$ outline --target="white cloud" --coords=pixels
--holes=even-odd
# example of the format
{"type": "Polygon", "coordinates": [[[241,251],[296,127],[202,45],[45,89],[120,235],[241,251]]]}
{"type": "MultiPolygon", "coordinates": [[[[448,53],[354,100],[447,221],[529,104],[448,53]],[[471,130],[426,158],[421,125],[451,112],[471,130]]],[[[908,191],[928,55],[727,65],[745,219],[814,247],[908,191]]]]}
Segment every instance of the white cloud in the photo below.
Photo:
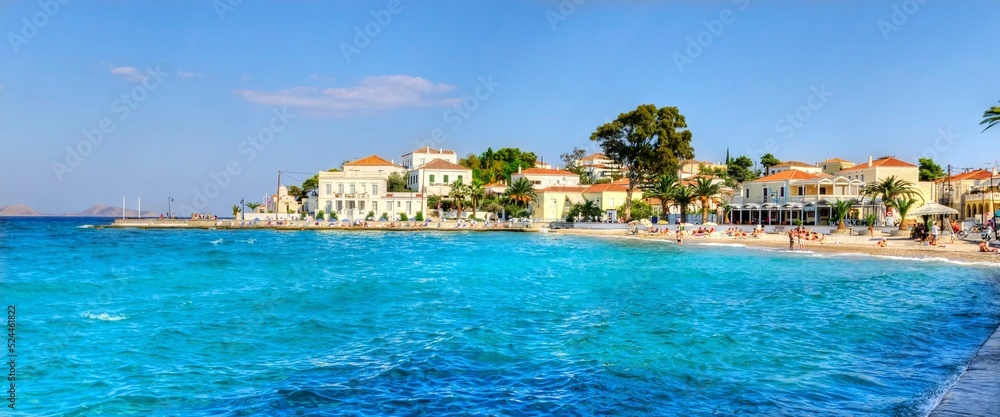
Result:
{"type": "Polygon", "coordinates": [[[463,99],[455,97],[441,97],[446,93],[455,89],[453,85],[432,82],[423,78],[404,75],[370,76],[363,78],[359,85],[351,87],[332,88],[298,87],[273,91],[249,90],[234,90],[236,95],[251,103],[278,106],[296,107],[328,113],[348,113],[380,111],[403,107],[455,106],[463,99]]]}
{"type": "Polygon", "coordinates": [[[114,75],[120,76],[127,81],[134,82],[140,82],[144,81],[149,77],[145,73],[141,72],[134,67],[110,67],[110,73],[114,75]]]}
{"type": "Polygon", "coordinates": [[[183,71],[177,71],[177,73],[180,77],[184,78],[188,78],[201,77],[202,75],[198,73],[183,71]]]}
{"type": "Polygon", "coordinates": [[[335,79],[326,77],[322,77],[317,74],[311,74],[308,79],[315,80],[319,80],[329,82],[331,82],[335,79]]]}

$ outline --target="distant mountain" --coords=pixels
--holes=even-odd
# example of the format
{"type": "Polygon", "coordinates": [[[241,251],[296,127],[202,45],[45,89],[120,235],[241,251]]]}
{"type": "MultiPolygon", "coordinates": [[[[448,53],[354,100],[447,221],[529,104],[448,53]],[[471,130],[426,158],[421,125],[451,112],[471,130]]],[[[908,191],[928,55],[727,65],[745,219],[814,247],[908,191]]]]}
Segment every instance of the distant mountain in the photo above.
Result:
{"type": "MultiPolygon", "coordinates": [[[[66,214],[69,216],[100,217],[122,217],[122,211],[121,207],[116,207],[101,205],[94,205],[80,212],[66,214]]],[[[125,213],[125,217],[136,217],[139,213],[135,210],[129,209],[125,213]]],[[[151,217],[158,216],[158,214],[148,211],[142,211],[142,217],[151,217]]]]}
{"type": "Polygon", "coordinates": [[[36,211],[30,207],[25,205],[10,205],[8,206],[0,207],[0,216],[41,216],[42,214],[36,211]]]}
{"type": "MultiPolygon", "coordinates": [[[[28,206],[24,205],[11,205],[0,207],[0,217],[7,216],[69,216],[92,217],[122,217],[122,208],[116,207],[101,205],[95,205],[77,213],[57,214],[58,215],[40,213],[28,206]]],[[[159,214],[148,211],[142,211],[142,217],[158,217],[159,214]]],[[[124,214],[128,217],[136,217],[139,213],[135,210],[130,209],[124,214]]]]}

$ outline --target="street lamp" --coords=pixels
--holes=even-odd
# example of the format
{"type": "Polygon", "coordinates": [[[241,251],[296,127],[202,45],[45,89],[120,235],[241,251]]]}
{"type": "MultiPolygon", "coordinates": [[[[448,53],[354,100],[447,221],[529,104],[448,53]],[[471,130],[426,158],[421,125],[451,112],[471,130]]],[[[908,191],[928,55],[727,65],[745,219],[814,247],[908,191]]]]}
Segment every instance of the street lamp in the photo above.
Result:
{"type": "Polygon", "coordinates": [[[168,219],[172,217],[171,213],[171,203],[174,199],[172,197],[168,197],[168,216],[167,214],[168,219]]]}
{"type": "Polygon", "coordinates": [[[245,220],[245,199],[241,199],[241,207],[240,212],[241,216],[241,220],[245,220]]]}

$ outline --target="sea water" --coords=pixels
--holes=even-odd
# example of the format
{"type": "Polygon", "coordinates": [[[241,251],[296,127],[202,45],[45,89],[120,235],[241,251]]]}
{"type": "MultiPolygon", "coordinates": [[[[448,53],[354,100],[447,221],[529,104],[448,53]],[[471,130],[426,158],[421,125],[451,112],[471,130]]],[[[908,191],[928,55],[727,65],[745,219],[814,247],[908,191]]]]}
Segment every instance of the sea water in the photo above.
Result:
{"type": "Polygon", "coordinates": [[[923,415],[953,382],[1000,320],[1000,289],[995,268],[862,257],[792,255],[741,248],[680,246],[661,242],[587,238],[553,234],[412,232],[137,230],[89,228],[107,221],[82,219],[0,219],[0,303],[17,306],[17,411],[22,415],[652,415],[923,415]]]}

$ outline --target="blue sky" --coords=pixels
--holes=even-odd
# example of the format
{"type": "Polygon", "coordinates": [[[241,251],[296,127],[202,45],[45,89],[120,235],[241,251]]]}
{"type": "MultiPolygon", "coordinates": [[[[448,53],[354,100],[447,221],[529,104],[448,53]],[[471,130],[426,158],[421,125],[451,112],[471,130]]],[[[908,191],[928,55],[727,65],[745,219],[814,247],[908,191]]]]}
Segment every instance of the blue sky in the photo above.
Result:
{"type": "MultiPolygon", "coordinates": [[[[147,2],[49,0],[0,3],[0,27],[6,35],[0,58],[0,205],[27,204],[49,214],[77,211],[96,203],[115,205],[141,197],[144,209],[165,213],[168,195],[189,207],[224,214],[242,198],[255,201],[274,190],[277,171],[313,172],[374,153],[392,160],[423,144],[469,153],[509,146],[530,150],[552,162],[575,146],[597,151],[588,136],[599,125],[643,103],[678,107],[687,119],[698,159],[723,160],[728,146],[734,156],[772,152],[780,159],[813,162],[835,156],[858,161],[888,153],[912,162],[922,155],[959,167],[984,167],[1000,158],[1000,130],[979,133],[981,113],[1000,99],[1000,56],[995,38],[1000,19],[996,1],[781,1],[739,0],[658,2],[650,1],[440,1],[290,2],[210,1],[147,2]]],[[[296,184],[307,175],[293,174],[284,182],[296,184]]]]}

